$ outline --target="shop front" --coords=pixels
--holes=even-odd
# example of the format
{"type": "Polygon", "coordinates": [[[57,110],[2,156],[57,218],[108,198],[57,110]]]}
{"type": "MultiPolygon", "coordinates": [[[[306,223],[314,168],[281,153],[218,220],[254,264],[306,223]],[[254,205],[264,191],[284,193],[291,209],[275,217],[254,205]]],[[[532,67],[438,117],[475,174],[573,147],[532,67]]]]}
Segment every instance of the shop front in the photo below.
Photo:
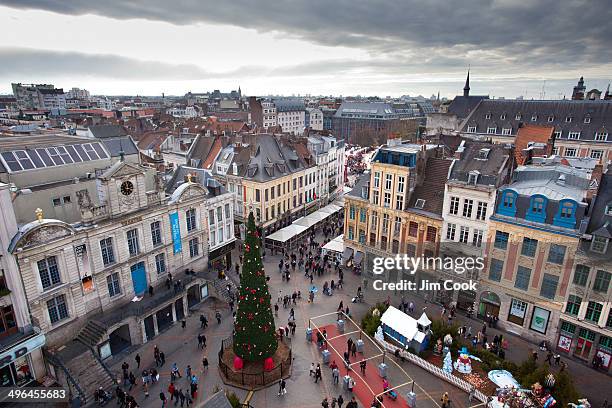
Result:
{"type": "Polygon", "coordinates": [[[40,349],[45,343],[45,335],[37,331],[35,331],[27,335],[18,334],[15,342],[0,351],[0,387],[10,387],[12,386],[23,387],[35,381],[36,375],[32,353],[36,353],[40,359],[40,349]]]}
{"type": "Polygon", "coordinates": [[[235,240],[225,245],[210,252],[209,257],[209,263],[211,268],[218,271],[223,270],[229,270],[232,266],[232,262],[231,253],[235,246],[235,240]]]}
{"type": "Polygon", "coordinates": [[[612,337],[600,335],[597,348],[594,359],[594,367],[599,370],[605,371],[609,371],[612,361],[612,337]]]}
{"type": "Polygon", "coordinates": [[[501,302],[499,296],[493,292],[489,291],[483,291],[480,297],[480,302],[478,311],[478,315],[481,317],[494,316],[499,317],[499,313],[501,302]]]}

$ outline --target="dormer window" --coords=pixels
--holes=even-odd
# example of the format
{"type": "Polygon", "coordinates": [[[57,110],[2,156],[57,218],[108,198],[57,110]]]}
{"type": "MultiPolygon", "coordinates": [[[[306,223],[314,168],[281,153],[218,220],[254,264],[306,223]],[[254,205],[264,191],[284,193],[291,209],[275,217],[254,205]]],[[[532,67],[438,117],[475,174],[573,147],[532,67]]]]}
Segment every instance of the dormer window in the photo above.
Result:
{"type": "Polygon", "coordinates": [[[469,133],[476,133],[476,126],[468,126],[467,131],[469,133]]]}
{"type": "Polygon", "coordinates": [[[478,155],[478,159],[485,160],[487,159],[491,149],[485,148],[483,148],[479,150],[478,155]]]}
{"type": "Polygon", "coordinates": [[[605,253],[607,250],[608,242],[609,242],[608,238],[603,237],[599,236],[593,236],[593,238],[591,242],[591,248],[590,246],[591,251],[598,253],[605,253]]]}
{"type": "Polygon", "coordinates": [[[509,216],[516,216],[516,202],[518,195],[515,191],[511,190],[504,190],[501,194],[501,198],[498,207],[498,213],[509,216]]]}
{"type": "Polygon", "coordinates": [[[548,122],[552,122],[554,121],[554,117],[555,116],[552,115],[548,116],[547,120],[548,122]]]}
{"type": "Polygon", "coordinates": [[[565,122],[570,123],[572,122],[573,118],[571,116],[567,116],[565,119],[565,122]]]}
{"type": "Polygon", "coordinates": [[[595,133],[595,141],[607,141],[608,133],[606,132],[601,131],[595,133]]]}
{"type": "Polygon", "coordinates": [[[575,228],[576,220],[576,212],[578,205],[575,201],[567,199],[560,201],[558,211],[556,215],[553,220],[553,224],[559,226],[569,228],[575,228]]]}
{"type": "Polygon", "coordinates": [[[479,173],[474,171],[475,172],[470,172],[468,176],[468,184],[476,185],[478,180],[479,173]]]}
{"type": "Polygon", "coordinates": [[[576,140],[580,139],[580,136],[581,132],[572,131],[574,132],[568,132],[568,139],[572,140],[576,140]]]}
{"type": "Polygon", "coordinates": [[[586,124],[591,123],[591,119],[590,116],[586,116],[584,119],[584,123],[586,124]]]}
{"type": "Polygon", "coordinates": [[[607,205],[605,210],[605,214],[611,216],[612,216],[612,203],[611,203],[607,205]]]}
{"type": "Polygon", "coordinates": [[[417,199],[415,203],[415,208],[422,209],[424,208],[425,204],[425,200],[423,199],[417,199]]]}
{"type": "Polygon", "coordinates": [[[511,135],[512,129],[510,128],[503,128],[502,131],[502,135],[511,135]]]}
{"type": "Polygon", "coordinates": [[[532,114],[531,121],[533,122],[537,121],[538,117],[535,113],[533,116],[532,114]]]}
{"type": "Polygon", "coordinates": [[[501,120],[505,120],[506,119],[506,115],[504,112],[500,117],[501,120]]]}
{"type": "Polygon", "coordinates": [[[544,222],[546,218],[546,210],[547,200],[544,196],[536,195],[531,197],[529,210],[526,215],[526,219],[531,221],[540,222],[544,222]]]}
{"type": "Polygon", "coordinates": [[[517,113],[515,117],[515,120],[520,120],[522,119],[522,115],[519,113],[517,113]]]}
{"type": "Polygon", "coordinates": [[[487,133],[490,134],[495,134],[496,132],[496,127],[488,127],[487,129],[487,133]]]}
{"type": "Polygon", "coordinates": [[[488,113],[485,115],[485,119],[491,119],[491,113],[488,113]]]}

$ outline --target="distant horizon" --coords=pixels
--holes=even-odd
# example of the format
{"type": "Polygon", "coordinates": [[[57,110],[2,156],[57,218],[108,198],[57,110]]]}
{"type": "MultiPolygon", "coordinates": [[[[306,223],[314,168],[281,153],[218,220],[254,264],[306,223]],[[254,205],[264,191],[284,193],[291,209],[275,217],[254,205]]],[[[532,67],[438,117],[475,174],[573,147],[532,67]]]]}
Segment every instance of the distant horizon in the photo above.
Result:
{"type": "MultiPolygon", "coordinates": [[[[483,80],[481,84],[475,83],[476,80],[471,73],[470,85],[471,85],[470,95],[483,95],[493,99],[513,99],[522,98],[526,100],[558,100],[571,99],[572,90],[579,78],[569,78],[564,80],[546,81],[530,81],[524,83],[531,83],[534,87],[525,89],[525,93],[508,96],[504,95],[496,95],[486,92],[482,85],[483,81],[495,84],[495,89],[503,88],[504,81],[483,80]],[[567,91],[554,93],[551,89],[551,83],[555,84],[553,89],[564,89],[563,85],[567,85],[567,91]],[[542,99],[542,84],[546,84],[544,97],[542,99]]],[[[243,96],[270,97],[333,98],[349,98],[353,97],[370,98],[377,97],[383,99],[388,97],[396,99],[404,96],[408,96],[413,98],[422,97],[426,99],[430,99],[437,96],[438,91],[427,93],[411,93],[407,92],[396,94],[326,94],[320,93],[316,94],[312,92],[286,94],[272,93],[263,93],[251,94],[245,91],[244,87],[240,86],[243,96]]],[[[162,97],[162,93],[106,93],[93,91],[89,88],[79,84],[65,85],[51,81],[44,81],[22,80],[10,82],[7,88],[0,85],[0,95],[12,96],[11,83],[36,84],[52,84],[57,88],[61,88],[66,92],[73,88],[85,89],[90,92],[91,96],[122,97],[162,97]]],[[[238,86],[231,88],[225,88],[214,86],[207,89],[190,89],[182,93],[175,93],[163,92],[165,97],[174,98],[184,97],[189,91],[196,94],[203,93],[210,93],[217,89],[222,93],[227,93],[238,90],[238,86]]],[[[587,92],[596,88],[604,93],[610,83],[601,78],[585,79],[585,84],[587,88],[587,92]]],[[[452,100],[456,96],[463,95],[463,84],[446,82],[448,88],[455,88],[450,85],[461,86],[455,94],[444,94],[440,91],[440,99],[452,100]]]]}

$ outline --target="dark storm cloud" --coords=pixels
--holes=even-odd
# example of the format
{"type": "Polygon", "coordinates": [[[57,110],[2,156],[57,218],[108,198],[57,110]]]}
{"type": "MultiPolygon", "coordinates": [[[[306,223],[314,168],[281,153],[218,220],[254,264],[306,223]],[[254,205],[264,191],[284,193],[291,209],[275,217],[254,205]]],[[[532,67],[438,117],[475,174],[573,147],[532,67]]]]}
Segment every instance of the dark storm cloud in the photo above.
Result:
{"type": "MultiPolygon", "coordinates": [[[[588,64],[612,62],[612,50],[609,46],[612,41],[612,8],[607,0],[388,0],[384,1],[368,0],[304,0],[270,1],[236,0],[221,2],[210,0],[169,2],[165,0],[110,0],[100,1],[78,0],[0,0],[0,4],[23,9],[40,9],[70,15],[94,14],[117,19],[137,18],[167,22],[179,25],[201,22],[233,25],[265,32],[277,32],[279,36],[295,37],[320,44],[362,48],[374,53],[425,54],[437,49],[458,53],[450,56],[461,58],[469,51],[494,50],[499,59],[522,57],[522,63],[536,65],[538,61],[555,60],[561,65],[578,60],[588,64]]],[[[474,54],[470,59],[474,65],[484,60],[474,54]]]]}
{"type": "Polygon", "coordinates": [[[169,64],[152,61],[143,61],[115,55],[102,54],[98,55],[81,53],[5,47],[0,47],[0,77],[6,77],[16,75],[38,77],[70,76],[75,75],[110,78],[133,79],[205,79],[214,75],[197,66],[189,64],[169,64]]]}

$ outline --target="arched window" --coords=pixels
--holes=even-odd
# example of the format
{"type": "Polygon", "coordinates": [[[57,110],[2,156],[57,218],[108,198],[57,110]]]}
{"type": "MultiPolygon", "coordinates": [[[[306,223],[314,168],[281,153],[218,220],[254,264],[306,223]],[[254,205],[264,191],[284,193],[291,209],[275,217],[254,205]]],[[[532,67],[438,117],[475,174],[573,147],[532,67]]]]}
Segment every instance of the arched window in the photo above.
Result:
{"type": "Polygon", "coordinates": [[[526,219],[531,221],[540,222],[544,222],[546,218],[546,214],[547,198],[541,195],[535,195],[531,197],[529,209],[526,215],[526,219]]]}
{"type": "Polygon", "coordinates": [[[559,226],[569,228],[575,228],[576,222],[576,213],[578,205],[574,200],[567,199],[559,201],[559,208],[555,217],[554,216],[553,224],[559,226]]]}
{"type": "Polygon", "coordinates": [[[518,195],[515,191],[507,189],[509,190],[504,190],[501,194],[501,198],[498,205],[498,213],[504,215],[511,216],[515,216],[516,212],[516,202],[518,195]]]}

